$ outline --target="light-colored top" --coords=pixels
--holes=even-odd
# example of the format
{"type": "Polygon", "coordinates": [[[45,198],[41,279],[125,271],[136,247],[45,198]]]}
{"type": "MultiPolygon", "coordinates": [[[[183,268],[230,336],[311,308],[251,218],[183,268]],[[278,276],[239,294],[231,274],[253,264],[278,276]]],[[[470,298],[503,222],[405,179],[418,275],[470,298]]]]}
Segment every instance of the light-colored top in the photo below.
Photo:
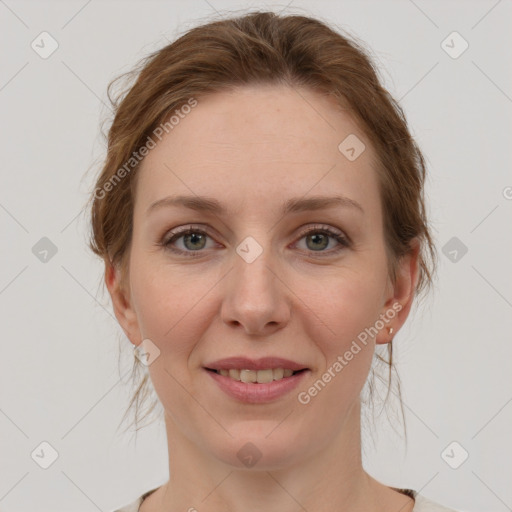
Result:
{"type": "MultiPolygon", "coordinates": [[[[413,498],[416,501],[412,512],[458,512],[453,509],[445,507],[424,497],[414,490],[406,489],[394,489],[413,498]]],[[[155,488],[145,493],[132,503],[114,511],[115,512],[139,512],[139,509],[144,499],[157,489],[155,488]]]]}

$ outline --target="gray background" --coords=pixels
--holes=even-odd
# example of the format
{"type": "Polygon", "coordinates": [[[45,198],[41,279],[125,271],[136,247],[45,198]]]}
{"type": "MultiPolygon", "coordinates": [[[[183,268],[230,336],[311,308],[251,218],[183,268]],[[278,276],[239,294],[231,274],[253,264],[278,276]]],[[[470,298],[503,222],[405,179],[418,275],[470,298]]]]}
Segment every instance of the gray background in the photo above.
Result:
{"type": "Polygon", "coordinates": [[[512,511],[512,381],[509,363],[512,359],[512,273],[509,266],[512,247],[512,183],[510,144],[512,128],[511,1],[293,1],[287,4],[217,0],[161,1],[0,1],[2,61],[0,78],[1,160],[0,215],[1,236],[0,299],[2,357],[0,361],[0,511],[109,511],[167,480],[167,453],[164,425],[155,424],[139,432],[136,444],[133,435],[115,432],[131,393],[128,378],[120,379],[131,366],[132,354],[100,285],[102,266],[87,250],[87,215],[83,210],[104,150],[99,133],[100,122],[107,117],[106,87],[109,81],[186,29],[231,10],[264,6],[289,13],[312,14],[363,40],[371,48],[390,92],[402,102],[413,134],[426,155],[430,174],[428,192],[432,223],[440,256],[439,278],[436,290],[396,337],[398,368],[402,380],[408,433],[408,447],[385,419],[377,423],[376,443],[365,442],[365,467],[385,484],[414,488],[435,501],[466,511],[512,511]],[[58,459],[46,470],[30,456],[46,440],[58,453],[58,459]],[[60,46],[45,60],[30,45],[45,30],[60,46]],[[44,256],[38,243],[43,236],[51,240],[58,252],[44,256]],[[464,41],[447,37],[456,30],[470,47],[455,59],[464,41]],[[124,352],[118,369],[119,339],[124,352]],[[455,470],[463,455],[466,450],[469,458],[455,470]],[[463,256],[460,243],[468,248],[463,256]]]}

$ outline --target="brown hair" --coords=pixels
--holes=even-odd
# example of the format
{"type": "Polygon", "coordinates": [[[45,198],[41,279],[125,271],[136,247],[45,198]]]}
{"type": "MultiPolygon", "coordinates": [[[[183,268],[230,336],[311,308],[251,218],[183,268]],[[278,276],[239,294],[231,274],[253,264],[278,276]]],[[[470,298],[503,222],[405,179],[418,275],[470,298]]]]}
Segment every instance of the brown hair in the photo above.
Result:
{"type": "MultiPolygon", "coordinates": [[[[192,29],[170,44],[148,56],[131,72],[118,78],[136,77],[136,82],[112,100],[112,88],[119,78],[109,84],[108,93],[115,115],[108,134],[108,152],[91,197],[92,234],[89,247],[109,265],[119,265],[126,275],[132,229],[137,162],[126,165],[137,151],[146,144],[156,128],[192,98],[198,99],[206,94],[249,84],[282,84],[292,87],[305,87],[332,97],[352,114],[371,143],[377,155],[376,165],[383,207],[384,228],[390,275],[394,280],[397,263],[401,257],[411,251],[411,244],[415,238],[420,242],[418,293],[431,285],[435,269],[436,255],[427,223],[424,200],[425,161],[410,133],[402,108],[381,85],[373,62],[360,44],[338,33],[319,20],[297,15],[281,16],[271,12],[252,12],[242,16],[210,22],[192,29]]],[[[146,372],[130,402],[127,412],[136,404],[135,424],[138,424],[139,405],[147,397],[149,376],[146,372]]],[[[393,356],[390,342],[388,359],[379,358],[389,366],[388,394],[390,386],[393,356]]],[[[133,376],[141,364],[134,358],[133,376]]]]}

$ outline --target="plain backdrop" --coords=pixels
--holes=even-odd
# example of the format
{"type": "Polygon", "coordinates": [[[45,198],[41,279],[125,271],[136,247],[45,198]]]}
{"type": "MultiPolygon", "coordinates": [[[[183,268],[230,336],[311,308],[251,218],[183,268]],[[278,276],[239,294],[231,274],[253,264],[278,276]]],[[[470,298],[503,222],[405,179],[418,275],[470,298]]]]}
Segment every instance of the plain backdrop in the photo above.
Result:
{"type": "Polygon", "coordinates": [[[403,388],[408,442],[381,416],[374,441],[365,438],[364,465],[371,474],[388,485],[412,488],[447,506],[473,512],[512,510],[512,271],[512,182],[510,145],[512,130],[512,1],[347,1],[295,1],[284,3],[215,0],[159,1],[28,1],[0,0],[1,66],[0,82],[1,164],[0,211],[1,240],[0,291],[1,336],[0,381],[0,511],[108,511],[125,504],[167,480],[167,449],[163,424],[155,423],[134,435],[116,430],[132,391],[128,380],[120,378],[131,366],[132,351],[112,313],[107,294],[101,291],[102,265],[87,249],[88,217],[83,209],[104,151],[99,125],[108,115],[106,88],[110,80],[194,25],[233,12],[257,8],[316,16],[362,41],[370,48],[386,86],[404,108],[411,130],[427,158],[429,177],[427,186],[429,211],[439,253],[439,273],[435,290],[395,339],[396,355],[403,388]],[[46,470],[37,454],[57,458],[46,470]],[[40,55],[53,47],[59,45],[46,59],[40,55]]]}

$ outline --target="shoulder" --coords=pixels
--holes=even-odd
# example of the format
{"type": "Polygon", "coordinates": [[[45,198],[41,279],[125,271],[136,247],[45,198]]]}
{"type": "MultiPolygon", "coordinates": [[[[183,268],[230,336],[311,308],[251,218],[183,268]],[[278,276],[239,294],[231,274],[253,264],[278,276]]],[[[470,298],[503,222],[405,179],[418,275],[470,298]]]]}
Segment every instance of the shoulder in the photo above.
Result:
{"type": "Polygon", "coordinates": [[[131,503],[113,511],[114,512],[138,512],[141,504],[143,500],[143,497],[141,496],[131,503]]]}
{"type": "Polygon", "coordinates": [[[415,504],[412,512],[458,512],[453,509],[444,506],[425,497],[414,491],[413,490],[412,496],[415,500],[415,504]]]}
{"type": "Polygon", "coordinates": [[[156,491],[157,487],[146,492],[129,504],[126,505],[113,511],[114,512],[139,512],[139,509],[141,505],[145,498],[155,491],[156,491]]]}

